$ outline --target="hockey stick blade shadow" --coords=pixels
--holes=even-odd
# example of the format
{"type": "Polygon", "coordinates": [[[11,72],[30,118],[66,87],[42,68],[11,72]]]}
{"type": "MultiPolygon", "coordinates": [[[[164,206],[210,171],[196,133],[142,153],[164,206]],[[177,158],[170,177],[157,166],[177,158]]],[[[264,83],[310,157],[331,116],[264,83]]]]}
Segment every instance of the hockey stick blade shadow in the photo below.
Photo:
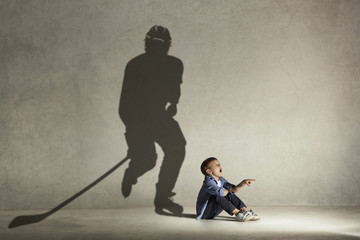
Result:
{"type": "Polygon", "coordinates": [[[126,157],[100,177],[83,189],[65,201],[54,208],[45,213],[34,215],[28,215],[18,216],[13,219],[10,223],[8,227],[8,228],[12,228],[19,227],[19,226],[31,224],[39,222],[51,215],[65,206],[93,187],[98,183],[108,176],[123,164],[130,158],[126,157]]]}

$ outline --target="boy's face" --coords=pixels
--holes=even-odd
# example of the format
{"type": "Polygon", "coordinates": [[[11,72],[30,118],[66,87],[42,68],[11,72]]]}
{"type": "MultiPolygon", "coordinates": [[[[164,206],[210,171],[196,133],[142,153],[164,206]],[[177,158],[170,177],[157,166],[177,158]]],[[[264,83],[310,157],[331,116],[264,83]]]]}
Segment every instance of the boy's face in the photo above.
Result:
{"type": "Polygon", "coordinates": [[[210,164],[209,169],[206,170],[207,173],[211,176],[217,180],[219,180],[219,179],[222,175],[222,168],[218,160],[213,160],[210,164]]]}

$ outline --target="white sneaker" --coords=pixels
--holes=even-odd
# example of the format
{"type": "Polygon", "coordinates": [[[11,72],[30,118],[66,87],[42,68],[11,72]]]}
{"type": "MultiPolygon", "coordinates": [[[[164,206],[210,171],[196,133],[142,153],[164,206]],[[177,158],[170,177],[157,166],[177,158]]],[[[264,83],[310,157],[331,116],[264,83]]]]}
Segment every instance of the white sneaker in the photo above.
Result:
{"type": "Polygon", "coordinates": [[[239,212],[239,213],[235,215],[236,221],[244,222],[247,221],[251,220],[253,217],[253,216],[250,211],[246,211],[248,212],[239,212]]]}
{"type": "Polygon", "coordinates": [[[251,209],[247,212],[250,212],[252,216],[253,217],[249,220],[253,221],[256,221],[260,219],[260,218],[257,214],[252,211],[252,209],[251,209]]]}

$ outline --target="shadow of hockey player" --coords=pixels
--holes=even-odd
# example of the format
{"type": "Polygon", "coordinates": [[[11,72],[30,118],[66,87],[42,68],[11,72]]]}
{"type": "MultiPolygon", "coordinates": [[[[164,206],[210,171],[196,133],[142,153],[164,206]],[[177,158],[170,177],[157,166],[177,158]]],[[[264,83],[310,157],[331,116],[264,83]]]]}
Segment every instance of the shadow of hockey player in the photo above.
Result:
{"type": "Polygon", "coordinates": [[[177,106],[180,96],[180,85],[182,81],[183,65],[180,59],[167,55],[171,44],[171,39],[170,34],[167,28],[160,26],[153,26],[146,35],[145,42],[145,52],[129,61],[126,67],[124,77],[119,108],[119,115],[126,127],[125,137],[129,148],[128,156],[130,157],[130,162],[128,167],[125,171],[122,184],[122,193],[125,198],[129,196],[133,185],[137,184],[137,179],[155,166],[157,158],[155,147],[155,142],[162,148],[164,155],[156,186],[156,194],[154,202],[155,208],[155,212],[159,214],[170,214],[178,216],[182,214],[183,210],[182,206],[172,201],[172,197],[176,194],[172,191],[175,185],[183,162],[185,157],[185,149],[186,141],[178,123],[173,117],[177,114],[177,106]]]}

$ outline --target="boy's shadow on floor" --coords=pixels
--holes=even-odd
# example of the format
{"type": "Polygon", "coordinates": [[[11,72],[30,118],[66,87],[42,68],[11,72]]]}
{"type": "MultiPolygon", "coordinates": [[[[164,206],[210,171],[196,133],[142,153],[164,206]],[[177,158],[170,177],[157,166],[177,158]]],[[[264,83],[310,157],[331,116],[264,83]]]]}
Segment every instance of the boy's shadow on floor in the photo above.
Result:
{"type": "Polygon", "coordinates": [[[223,221],[235,221],[234,217],[226,216],[218,216],[212,219],[208,219],[210,220],[223,221]]]}
{"type": "Polygon", "coordinates": [[[194,219],[198,216],[195,214],[183,213],[179,214],[175,214],[163,211],[161,212],[155,212],[158,214],[164,216],[176,217],[181,218],[189,218],[194,219]]]}
{"type": "MultiPolygon", "coordinates": [[[[195,220],[197,216],[196,214],[184,213],[183,213],[179,215],[175,215],[164,211],[160,213],[158,211],[157,214],[164,216],[176,217],[181,218],[186,218],[193,219],[195,220]]],[[[218,216],[212,219],[205,219],[208,220],[225,221],[235,221],[235,219],[233,217],[229,216],[218,216]]]]}

